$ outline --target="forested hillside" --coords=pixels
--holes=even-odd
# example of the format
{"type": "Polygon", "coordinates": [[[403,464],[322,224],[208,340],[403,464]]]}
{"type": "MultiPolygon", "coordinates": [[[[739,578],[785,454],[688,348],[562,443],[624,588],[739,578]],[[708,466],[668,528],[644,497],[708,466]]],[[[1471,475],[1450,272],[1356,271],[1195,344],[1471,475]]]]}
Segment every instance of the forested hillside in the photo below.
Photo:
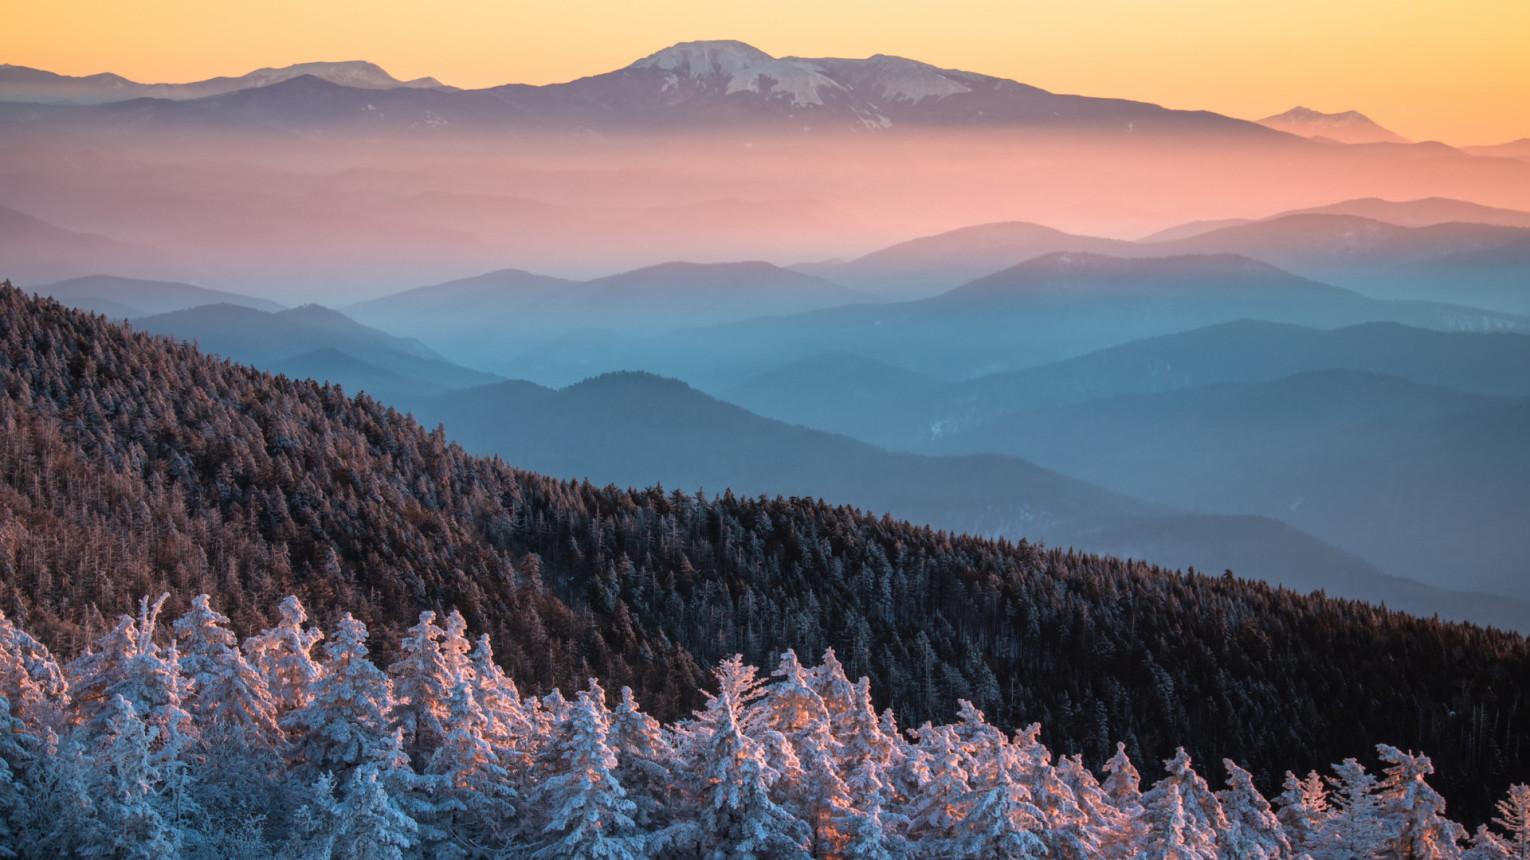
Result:
{"type": "Polygon", "coordinates": [[[1237,760],[1268,793],[1287,769],[1305,773],[1384,742],[1430,752],[1439,767],[1436,782],[1464,821],[1481,821],[1509,783],[1530,777],[1530,707],[1520,695],[1530,674],[1530,650],[1519,635],[1422,619],[1227,578],[1174,574],[1132,562],[930,531],[814,500],[711,497],[652,489],[626,490],[551,480],[494,460],[475,458],[393,410],[316,384],[270,377],[0,287],[0,609],[70,660],[143,594],[173,593],[166,612],[181,615],[188,595],[210,592],[242,636],[266,627],[281,596],[296,593],[326,630],[347,610],[378,634],[380,649],[397,640],[421,609],[461,611],[468,631],[491,634],[500,664],[529,691],[582,688],[591,675],[613,688],[629,684],[652,713],[670,720],[699,705],[706,666],[734,654],[767,666],[786,648],[813,654],[834,646],[849,676],[870,675],[878,706],[892,705],[905,725],[951,718],[957,698],[969,699],[1005,730],[1041,720],[1055,749],[1098,767],[1122,739],[1139,760],[1168,758],[1180,744],[1198,761],[1237,760]]]}

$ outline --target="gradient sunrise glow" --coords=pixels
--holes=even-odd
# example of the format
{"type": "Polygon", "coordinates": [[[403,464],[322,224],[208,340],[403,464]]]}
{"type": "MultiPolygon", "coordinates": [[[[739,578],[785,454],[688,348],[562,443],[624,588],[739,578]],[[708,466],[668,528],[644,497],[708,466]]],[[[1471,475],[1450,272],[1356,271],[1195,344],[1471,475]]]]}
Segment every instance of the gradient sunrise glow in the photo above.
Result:
{"type": "Polygon", "coordinates": [[[873,2],[869,0],[569,0],[541,3],[452,0],[430,4],[392,0],[266,0],[260,3],[195,0],[8,0],[4,14],[8,38],[3,61],[73,75],[110,71],[144,82],[180,82],[314,60],[368,59],[402,79],[430,75],[460,87],[556,82],[611,70],[677,41],[730,38],[746,41],[774,55],[862,57],[882,52],[1015,79],[1054,91],[1145,100],[1177,108],[1206,109],[1256,119],[1300,104],[1327,112],[1356,109],[1405,136],[1461,144],[1497,143],[1530,135],[1530,4],[1522,0],[1345,0],[1285,0],[1281,3],[1208,0],[1074,0],[1068,3],[962,0],[939,2],[873,2]]]}

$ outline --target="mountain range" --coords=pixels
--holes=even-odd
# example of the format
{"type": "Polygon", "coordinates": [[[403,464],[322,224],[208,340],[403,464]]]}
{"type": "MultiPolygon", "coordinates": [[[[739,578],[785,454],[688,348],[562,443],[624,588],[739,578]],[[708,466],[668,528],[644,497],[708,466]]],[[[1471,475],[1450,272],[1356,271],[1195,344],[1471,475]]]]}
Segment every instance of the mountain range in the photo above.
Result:
{"type": "Polygon", "coordinates": [[[437,80],[428,77],[409,81],[399,81],[374,64],[363,61],[302,63],[280,68],[262,68],[237,77],[220,77],[189,83],[138,83],[116,74],[104,73],[85,76],[68,76],[16,65],[0,64],[0,100],[52,104],[96,104],[142,98],[188,100],[267,86],[307,75],[341,86],[360,89],[426,88],[445,89],[437,80]]]}
{"type": "MultiPolygon", "coordinates": [[[[1176,111],[1141,102],[1056,94],[1009,80],[883,55],[862,59],[773,57],[740,41],[682,42],[610,72],[545,86],[512,84],[467,92],[446,88],[430,78],[400,83],[368,63],[308,64],[189,84],[139,85],[113,75],[71,79],[17,66],[0,69],[0,96],[16,103],[105,101],[117,93],[114,103],[77,116],[150,123],[230,122],[282,129],[347,128],[426,130],[439,127],[646,130],[751,126],[799,130],[865,130],[972,125],[1037,129],[1070,129],[1117,135],[1187,134],[1276,141],[1282,136],[1257,124],[1202,111],[1176,111]]],[[[0,114],[13,119],[27,114],[14,110],[0,114]]]]}
{"type": "MultiPolygon", "coordinates": [[[[1152,557],[1178,566],[1213,571],[1235,569],[1238,574],[1292,588],[1384,604],[1397,609],[1530,630],[1530,600],[1453,591],[1391,576],[1350,554],[1267,517],[1200,514],[1110,491],[1013,457],[979,453],[956,457],[935,457],[883,450],[853,439],[769,420],[675,382],[646,374],[616,372],[558,390],[512,381],[410,402],[411,410],[427,423],[440,423],[471,452],[502,456],[521,467],[552,475],[628,487],[660,484],[679,489],[726,489],[737,494],[835,499],[868,511],[952,532],[1078,547],[1122,557],[1152,557]]],[[[974,447],[973,451],[998,451],[1004,446],[974,447]]]]}

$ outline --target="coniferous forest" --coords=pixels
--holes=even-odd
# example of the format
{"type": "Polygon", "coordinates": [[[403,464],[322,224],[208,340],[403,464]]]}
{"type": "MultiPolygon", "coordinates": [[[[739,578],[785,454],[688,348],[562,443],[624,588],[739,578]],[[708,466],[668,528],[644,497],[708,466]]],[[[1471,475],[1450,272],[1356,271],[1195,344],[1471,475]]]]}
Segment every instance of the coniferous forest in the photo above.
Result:
{"type": "MultiPolygon", "coordinates": [[[[1503,817],[1522,857],[1529,797],[1509,788],[1530,778],[1525,689],[1530,653],[1522,636],[1245,582],[1037,546],[950,535],[810,499],[754,498],[561,482],[470,455],[391,408],[333,387],[268,376],[25,294],[0,287],[0,606],[8,617],[4,656],[11,847],[26,856],[130,856],[110,841],[131,832],[140,857],[203,851],[209,856],[388,856],[492,856],[511,849],[549,856],[893,856],[906,845],[916,856],[1453,856],[1459,833],[1425,775],[1467,825],[1503,817]],[[1194,769],[1233,760],[1228,791],[1213,795],[1194,769]],[[838,655],[808,670],[781,653],[824,654],[838,655]],[[779,680],[762,688],[750,665],[779,666],[779,680]],[[1130,760],[1142,765],[1151,788],[1138,797],[1130,760]],[[635,693],[610,700],[588,680],[635,693]],[[1279,825],[1261,797],[1281,794],[1279,825]]],[[[1478,837],[1472,851],[1502,857],[1493,836],[1478,837]]]]}
{"type": "Polygon", "coordinates": [[[0,678],[8,723],[0,750],[0,834],[12,856],[59,857],[608,858],[1173,858],[1510,858],[1530,851],[1530,787],[1516,784],[1497,806],[1496,829],[1482,826],[1470,840],[1427,780],[1435,771],[1429,757],[1378,744],[1379,773],[1348,757],[1327,775],[1287,773],[1274,808],[1245,769],[1224,758],[1226,789],[1214,792],[1183,747],[1144,778],[1121,743],[1097,774],[1077,755],[1056,758],[1040,740],[1039,722],[1006,734],[964,700],[953,723],[901,731],[892,710],[876,714],[868,679],[851,683],[832,649],[811,669],[787,650],[768,679],[735,655],[714,669],[716,691],[690,719],[665,725],[644,712],[629,687],[612,699],[594,678],[576,695],[525,696],[497,666],[488,636],[470,642],[462,614],[425,611],[397,644],[398,659],[383,671],[369,656],[367,628],[347,612],[328,634],[310,625],[296,597],[283,600],[276,625],[239,643],[206,594],[166,626],[161,619],[165,596],[120,619],[92,650],[61,668],[47,648],[0,616],[0,678]]]}

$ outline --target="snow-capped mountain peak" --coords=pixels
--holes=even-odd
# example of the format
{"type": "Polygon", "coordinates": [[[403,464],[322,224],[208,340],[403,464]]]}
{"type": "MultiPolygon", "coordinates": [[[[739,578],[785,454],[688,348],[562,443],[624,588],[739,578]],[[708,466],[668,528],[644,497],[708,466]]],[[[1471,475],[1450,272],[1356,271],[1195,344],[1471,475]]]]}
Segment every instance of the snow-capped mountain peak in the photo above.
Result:
{"type": "Polygon", "coordinates": [[[824,92],[844,89],[839,83],[830,78],[814,62],[790,58],[780,60],[742,42],[730,40],[679,43],[649,56],[628,67],[635,70],[662,70],[669,73],[671,86],[682,79],[706,82],[725,80],[724,93],[746,92],[788,96],[793,106],[824,105],[824,92]]]}

